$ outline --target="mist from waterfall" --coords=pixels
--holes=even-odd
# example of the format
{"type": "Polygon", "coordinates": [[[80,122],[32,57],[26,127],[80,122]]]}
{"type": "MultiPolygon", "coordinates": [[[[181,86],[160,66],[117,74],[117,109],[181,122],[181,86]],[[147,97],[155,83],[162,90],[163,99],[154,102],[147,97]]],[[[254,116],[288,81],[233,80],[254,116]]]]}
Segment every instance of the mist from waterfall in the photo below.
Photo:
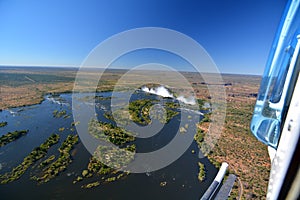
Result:
{"type": "MultiPolygon", "coordinates": [[[[175,98],[173,94],[169,92],[169,90],[163,86],[159,86],[155,88],[149,88],[145,86],[144,86],[140,89],[143,91],[147,93],[149,93],[164,97],[173,98],[175,98]]],[[[181,95],[175,99],[185,104],[191,105],[195,105],[196,103],[196,102],[195,98],[191,96],[186,98],[182,95],[181,95]]]]}

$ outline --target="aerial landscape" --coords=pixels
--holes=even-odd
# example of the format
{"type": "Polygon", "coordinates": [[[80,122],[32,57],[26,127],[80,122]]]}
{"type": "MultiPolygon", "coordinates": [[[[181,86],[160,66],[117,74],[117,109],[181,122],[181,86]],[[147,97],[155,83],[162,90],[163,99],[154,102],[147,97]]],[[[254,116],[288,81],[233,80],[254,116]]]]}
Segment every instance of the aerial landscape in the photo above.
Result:
{"type": "Polygon", "coordinates": [[[1,200],[34,199],[95,199],[116,200],[139,199],[151,200],[156,199],[229,199],[233,200],[252,199],[266,199],[271,168],[271,162],[267,146],[261,142],[250,132],[250,124],[259,94],[260,82],[264,82],[263,73],[276,31],[286,4],[286,0],[270,1],[266,0],[232,1],[215,0],[211,1],[128,0],[70,1],[45,0],[41,1],[0,1],[0,196],[1,200]]]}
{"type": "MultiPolygon", "coordinates": [[[[76,69],[59,68],[51,68],[1,67],[1,124],[1,173],[0,178],[1,184],[0,189],[2,194],[9,199],[17,198],[19,194],[10,192],[17,188],[21,188],[28,196],[41,195],[67,198],[73,195],[87,195],[85,190],[92,189],[95,193],[104,196],[109,187],[115,187],[120,193],[114,194],[116,199],[127,194],[126,190],[142,191],[144,187],[152,187],[150,200],[157,195],[169,198],[176,196],[199,198],[205,191],[214,177],[221,163],[225,161],[229,164],[229,173],[234,173],[238,177],[230,198],[235,199],[240,197],[248,199],[264,197],[268,181],[270,165],[266,147],[260,143],[253,137],[248,128],[260,78],[259,76],[252,76],[223,74],[227,97],[227,112],[224,129],[217,144],[205,160],[198,158],[199,146],[203,140],[203,135],[209,132],[209,111],[197,125],[198,130],[193,143],[180,159],[165,169],[145,174],[133,174],[129,172],[119,172],[98,161],[85,150],[76,132],[76,124],[80,123],[73,120],[72,113],[70,108],[71,96],[76,69]],[[54,186],[58,184],[67,189],[63,192],[54,186]],[[120,189],[128,180],[130,184],[126,188],[120,189]],[[140,183],[136,185],[138,180],[143,180],[144,186],[140,183]],[[156,195],[153,190],[161,191],[156,195]]],[[[172,135],[167,136],[159,135],[151,138],[150,142],[136,140],[134,136],[123,129],[115,126],[112,122],[113,117],[108,107],[111,99],[111,92],[116,81],[126,71],[122,70],[108,70],[101,80],[107,84],[98,84],[96,101],[100,106],[98,120],[92,120],[89,124],[89,132],[96,138],[101,139],[98,129],[105,129],[109,140],[116,145],[122,146],[133,153],[137,151],[147,151],[162,146],[172,139],[172,135]]],[[[155,101],[159,101],[162,97],[142,92],[129,105],[130,117],[135,123],[144,124],[150,123],[149,113],[144,110],[155,101]]],[[[202,102],[209,102],[210,98],[206,85],[198,74],[189,72],[181,73],[191,82],[196,92],[200,110],[205,110],[202,102]]],[[[168,129],[176,129],[176,117],[179,113],[178,104],[172,100],[167,100],[164,105],[167,110],[167,117],[164,122],[168,129]]],[[[88,102],[94,99],[87,94],[77,99],[83,102],[88,102]]]]}

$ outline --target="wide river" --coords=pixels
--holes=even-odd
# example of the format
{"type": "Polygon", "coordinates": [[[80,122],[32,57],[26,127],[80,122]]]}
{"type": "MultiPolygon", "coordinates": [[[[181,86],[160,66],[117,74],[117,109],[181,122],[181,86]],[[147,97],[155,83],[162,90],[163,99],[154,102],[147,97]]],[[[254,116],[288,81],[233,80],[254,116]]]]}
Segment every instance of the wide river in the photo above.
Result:
{"type": "MultiPolygon", "coordinates": [[[[30,178],[36,171],[36,165],[30,167],[21,178],[8,184],[0,185],[0,200],[27,199],[95,199],[114,200],[137,199],[149,200],[156,199],[188,199],[194,200],[198,199],[202,196],[213,180],[218,170],[205,158],[200,159],[198,156],[199,150],[196,142],[194,140],[189,147],[180,158],[168,166],[159,170],[148,173],[131,174],[125,178],[89,189],[81,189],[81,182],[73,185],[73,181],[86,168],[91,156],[82,143],[78,143],[71,152],[73,161],[65,170],[53,179],[46,183],[40,184],[30,178]],[[207,171],[205,181],[199,183],[198,176],[198,162],[202,162],[205,166],[207,171]],[[165,183],[164,187],[160,183],[165,183]]],[[[73,121],[72,112],[72,94],[61,94],[58,96],[47,95],[41,104],[4,110],[0,111],[0,121],[7,121],[8,125],[0,128],[0,136],[12,131],[28,129],[28,134],[0,148],[0,174],[10,171],[24,160],[22,159],[31,152],[33,148],[38,146],[42,143],[53,133],[58,133],[60,136],[60,142],[49,149],[47,155],[58,154],[57,150],[62,142],[68,134],[76,134],[76,130],[72,130],[70,125],[73,121]],[[66,110],[68,117],[64,118],[57,118],[53,117],[53,110],[66,110]],[[65,127],[64,131],[58,131],[61,127],[65,127]]],[[[173,118],[170,122],[166,124],[159,134],[147,139],[140,139],[136,140],[137,151],[149,151],[160,148],[167,144],[173,137],[176,132],[172,131],[174,127],[178,128],[179,115],[173,118]]],[[[97,111],[99,120],[104,121],[109,121],[103,117],[103,113],[110,110],[110,102],[109,98],[97,102],[98,107],[97,111]]],[[[97,93],[97,95],[107,97],[112,94],[109,92],[97,93]]],[[[136,94],[139,98],[142,94],[136,94]]],[[[97,180],[97,175],[93,179],[97,180]]]]}

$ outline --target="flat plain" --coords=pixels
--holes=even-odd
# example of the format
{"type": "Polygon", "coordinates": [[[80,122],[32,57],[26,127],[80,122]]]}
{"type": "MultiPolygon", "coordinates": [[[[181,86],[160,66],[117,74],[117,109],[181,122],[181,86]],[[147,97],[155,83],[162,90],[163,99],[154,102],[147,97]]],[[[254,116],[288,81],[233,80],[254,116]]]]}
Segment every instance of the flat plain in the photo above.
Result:
{"type": "MultiPolygon", "coordinates": [[[[267,147],[258,141],[250,132],[249,126],[261,78],[259,76],[243,75],[221,74],[225,85],[221,86],[226,90],[226,113],[225,124],[223,128],[221,136],[214,148],[208,155],[209,159],[217,164],[226,161],[229,165],[229,172],[237,175],[238,179],[233,189],[231,199],[265,199],[270,169],[270,162],[267,151],[267,147]]],[[[0,67],[0,110],[16,107],[31,105],[41,103],[44,99],[44,94],[67,93],[73,92],[74,82],[78,70],[73,68],[21,67],[0,67]]],[[[195,92],[197,98],[207,102],[211,102],[211,97],[208,88],[209,83],[205,82],[201,75],[190,72],[180,72],[190,84],[195,92]]],[[[172,73],[150,71],[145,74],[137,72],[128,75],[128,79],[133,81],[121,82],[121,86],[134,88],[141,83],[135,80],[147,80],[146,74],[151,73],[153,76],[160,77],[171,84],[181,86],[177,79],[172,79],[172,73]]],[[[97,86],[97,91],[110,91],[114,90],[114,86],[127,71],[123,70],[109,70],[103,73],[101,79],[97,86]]],[[[83,91],[92,91],[96,88],[90,87],[91,83],[98,81],[98,75],[92,69],[81,72],[81,83],[74,92],[83,91]]],[[[197,126],[205,133],[209,133],[210,121],[202,122],[197,126]]],[[[176,87],[172,88],[169,89],[176,91],[176,87]]]]}

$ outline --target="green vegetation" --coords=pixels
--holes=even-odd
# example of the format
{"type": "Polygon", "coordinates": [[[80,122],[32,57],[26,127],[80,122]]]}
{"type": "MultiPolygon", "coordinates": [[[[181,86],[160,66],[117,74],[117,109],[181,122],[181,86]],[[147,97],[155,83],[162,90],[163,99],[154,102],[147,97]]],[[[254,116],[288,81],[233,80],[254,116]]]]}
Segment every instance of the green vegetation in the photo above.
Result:
{"type": "Polygon", "coordinates": [[[104,180],[107,182],[112,182],[116,180],[116,177],[108,177],[108,178],[104,180]]]}
{"type": "Polygon", "coordinates": [[[133,121],[142,125],[146,125],[150,123],[151,121],[151,120],[149,116],[150,107],[153,105],[153,100],[145,99],[141,100],[139,100],[133,101],[129,103],[129,111],[132,121],[133,121]]]}
{"type": "MultiPolygon", "coordinates": [[[[117,148],[102,146],[98,146],[95,152],[93,159],[91,159],[88,168],[89,172],[92,172],[100,174],[108,174],[112,169],[104,164],[102,163],[110,163],[110,165],[114,165],[115,168],[119,168],[129,163],[134,157],[136,147],[133,143],[132,145],[128,145],[124,148],[121,149],[117,148]],[[103,161],[99,162],[98,160],[103,161]]],[[[127,143],[136,140],[132,133],[125,130],[123,128],[117,127],[109,123],[99,122],[94,119],[92,119],[89,124],[89,132],[96,138],[107,141],[119,146],[123,146],[127,143]]]]}
{"type": "Polygon", "coordinates": [[[134,158],[135,153],[123,148],[122,149],[114,147],[106,146],[98,146],[95,152],[95,157],[102,162],[109,165],[115,167],[113,168],[119,169],[123,167],[128,165],[134,158]]]}
{"type": "Polygon", "coordinates": [[[89,171],[87,170],[83,170],[82,172],[82,176],[85,177],[89,174],[89,171]]]}
{"type": "MultiPolygon", "coordinates": [[[[249,125],[253,111],[255,100],[252,95],[257,93],[261,77],[259,76],[247,76],[223,74],[222,77],[227,84],[229,82],[233,84],[226,86],[227,102],[227,110],[225,124],[218,141],[213,150],[209,153],[208,158],[213,162],[220,163],[225,160],[229,163],[231,172],[235,174],[239,177],[240,183],[232,189],[232,194],[239,194],[241,199],[263,199],[266,195],[270,166],[270,161],[268,155],[266,146],[253,137],[249,130],[249,125]],[[240,195],[241,185],[243,186],[243,193],[240,195]]],[[[73,81],[76,76],[77,70],[45,68],[34,69],[28,68],[14,68],[10,67],[7,69],[1,68],[0,80],[2,99],[0,102],[0,109],[35,104],[42,102],[44,94],[66,92],[71,91],[74,87],[73,81]]],[[[181,72],[193,86],[197,97],[204,100],[198,100],[201,109],[210,108],[207,102],[210,102],[211,97],[205,81],[199,74],[181,72]]],[[[97,87],[97,91],[109,91],[114,89],[114,85],[126,71],[120,70],[105,70],[97,87]]],[[[85,71],[86,77],[81,77],[81,87],[74,88],[77,91],[94,92],[94,88],[90,88],[90,81],[100,78],[92,71],[85,71]]],[[[203,136],[206,134],[213,134],[214,130],[209,130],[209,122],[203,122],[198,126],[201,126],[201,130],[194,139],[203,143],[203,136]]],[[[180,83],[174,78],[158,71],[149,72],[151,74],[178,85],[180,89],[180,83]]],[[[118,119],[130,120],[129,113],[124,115],[125,111],[122,110],[118,119]]],[[[137,72],[131,75],[132,80],[141,75],[137,72]]],[[[148,84],[148,87],[156,87],[160,85],[148,84]]],[[[264,110],[267,114],[272,115],[268,110],[264,110]]],[[[127,83],[124,88],[128,87],[127,83]]],[[[139,85],[143,85],[142,81],[139,85]]]]}
{"type": "Polygon", "coordinates": [[[83,188],[87,189],[101,185],[100,184],[100,182],[98,181],[94,181],[96,182],[91,183],[81,186],[83,188]]]}
{"type": "Polygon", "coordinates": [[[71,157],[70,152],[75,144],[78,142],[78,135],[68,135],[68,136],[59,149],[60,154],[58,158],[58,159],[51,163],[48,167],[43,170],[43,173],[41,177],[33,177],[33,179],[34,179],[41,183],[43,182],[47,182],[52,178],[56,176],[61,172],[65,170],[67,167],[72,161],[71,157]]]}
{"type": "MultiPolygon", "coordinates": [[[[97,152],[101,154],[104,152],[100,152],[99,147],[95,153],[95,155],[90,158],[90,161],[87,167],[87,169],[84,169],[81,174],[83,176],[78,176],[73,182],[73,184],[77,184],[76,183],[81,181],[85,178],[89,178],[93,176],[94,174],[102,177],[100,182],[98,181],[87,184],[82,185],[81,187],[87,189],[85,188],[90,188],[95,187],[100,185],[101,181],[104,182],[112,182],[120,179],[128,175],[130,173],[128,172],[119,172],[101,162],[99,158],[99,154],[97,154],[97,152]]],[[[129,151],[134,150],[135,152],[135,147],[136,146],[132,145],[125,149],[129,151]]],[[[113,158],[117,160],[121,157],[115,158],[115,157],[113,158]]],[[[106,154],[106,158],[110,155],[106,154]]],[[[120,155],[122,156],[124,160],[124,156],[120,155]]],[[[131,154],[134,155],[134,152],[131,154]]]]}
{"type": "Polygon", "coordinates": [[[134,144],[130,145],[126,145],[128,146],[125,148],[127,151],[134,152],[136,151],[136,145],[134,144]]]}
{"type": "Polygon", "coordinates": [[[79,101],[86,102],[94,102],[95,100],[97,101],[110,100],[111,98],[110,96],[106,97],[99,95],[94,96],[92,95],[88,95],[83,97],[78,98],[79,101]]]}
{"type": "Polygon", "coordinates": [[[95,138],[100,139],[111,142],[116,145],[122,145],[128,142],[136,140],[134,139],[133,133],[129,132],[124,129],[113,125],[109,123],[101,122],[96,121],[98,120],[92,119],[89,123],[88,129],[90,134],[94,136],[95,138]]]}
{"type": "Polygon", "coordinates": [[[202,108],[204,105],[205,101],[202,99],[197,99],[197,102],[199,106],[199,108],[202,108]]]}
{"type": "Polygon", "coordinates": [[[110,111],[106,111],[103,116],[108,119],[113,121],[114,119],[114,118],[111,112],[110,111]]]}
{"type": "Polygon", "coordinates": [[[167,123],[174,117],[180,113],[178,112],[170,109],[166,109],[166,116],[167,114],[165,121],[167,123]]]}
{"type": "Polygon", "coordinates": [[[198,176],[198,180],[202,182],[203,181],[205,180],[206,176],[206,174],[205,165],[199,162],[198,161],[199,171],[198,176]]]}
{"type": "Polygon", "coordinates": [[[95,99],[99,101],[108,100],[112,99],[111,98],[110,96],[106,97],[100,96],[95,96],[95,99]]]}
{"type": "Polygon", "coordinates": [[[70,118],[71,116],[66,114],[66,115],[63,116],[64,119],[70,118]]]}
{"type": "Polygon", "coordinates": [[[204,114],[204,118],[200,121],[203,122],[211,122],[210,117],[211,113],[208,113],[204,114]]]}
{"type": "Polygon", "coordinates": [[[58,75],[41,74],[37,74],[31,73],[33,74],[25,73],[7,73],[1,72],[0,75],[0,85],[6,85],[15,87],[25,85],[29,85],[33,83],[42,83],[46,84],[62,82],[66,82],[73,81],[74,79],[69,77],[57,76],[58,75]]]}
{"type": "Polygon", "coordinates": [[[162,181],[161,183],[160,181],[160,186],[163,187],[164,187],[168,184],[167,183],[166,181],[162,181]]]}
{"type": "Polygon", "coordinates": [[[52,155],[45,160],[40,163],[38,167],[41,168],[42,168],[48,165],[55,159],[55,155],[52,155]]]}
{"type": "Polygon", "coordinates": [[[194,139],[198,144],[200,147],[203,141],[204,141],[205,133],[203,130],[199,129],[197,129],[197,133],[194,135],[194,139]]]}
{"type": "Polygon", "coordinates": [[[53,145],[59,142],[59,135],[55,134],[52,134],[45,142],[38,147],[34,148],[30,154],[24,158],[23,162],[17,166],[18,167],[13,168],[11,172],[8,172],[2,175],[0,175],[0,182],[1,184],[5,184],[16,180],[19,179],[32,164],[46,155],[49,148],[53,145]]]}
{"type": "Polygon", "coordinates": [[[59,110],[54,110],[53,113],[53,117],[58,118],[63,117],[65,118],[69,115],[67,115],[65,110],[57,111],[59,110]]]}
{"type": "Polygon", "coordinates": [[[124,145],[135,140],[133,133],[128,132],[121,128],[115,126],[109,123],[99,122],[94,119],[92,119],[89,124],[89,132],[95,137],[101,140],[109,141],[118,146],[123,146],[123,148],[118,148],[103,146],[98,146],[98,147],[91,158],[86,169],[83,170],[81,174],[83,176],[79,176],[72,182],[75,184],[83,180],[83,179],[92,177],[94,175],[101,176],[101,181],[98,181],[82,185],[81,188],[90,188],[98,186],[103,182],[112,182],[118,180],[123,177],[129,174],[129,172],[119,172],[113,168],[121,168],[126,165],[134,159],[136,148],[135,144],[127,145],[125,148],[124,145]],[[104,163],[109,163],[109,166],[104,163]],[[113,165],[113,167],[109,167],[113,165]]]}
{"type": "Polygon", "coordinates": [[[79,182],[83,180],[84,179],[80,176],[79,175],[75,181],[73,181],[73,185],[74,184],[77,182],[79,182]]]}
{"type": "Polygon", "coordinates": [[[6,134],[1,136],[0,139],[0,147],[5,145],[13,141],[14,141],[24,135],[28,133],[28,130],[23,130],[19,131],[9,132],[6,134]]]}
{"type": "MultiPolygon", "coordinates": [[[[226,117],[225,122],[224,129],[220,138],[212,151],[209,152],[207,156],[210,162],[218,168],[224,160],[230,164],[229,172],[238,175],[239,179],[238,184],[233,188],[232,192],[233,196],[238,196],[237,194],[242,195],[242,199],[250,197],[254,199],[262,199],[266,194],[270,164],[266,147],[262,144],[250,133],[249,126],[253,110],[253,103],[241,102],[237,99],[233,99],[235,101],[227,103],[226,117]],[[242,186],[243,188],[243,194],[239,194],[242,186]]],[[[205,115],[204,119],[198,124],[198,131],[194,138],[202,149],[210,148],[204,140],[205,134],[208,134],[211,115],[205,115]]]]}
{"type": "Polygon", "coordinates": [[[197,101],[198,105],[201,110],[209,110],[210,108],[210,104],[208,100],[201,99],[197,99],[197,101]]]}
{"type": "Polygon", "coordinates": [[[218,162],[214,157],[210,156],[208,156],[209,161],[218,169],[220,169],[222,163],[218,162]]]}
{"type": "Polygon", "coordinates": [[[179,132],[183,134],[187,132],[187,131],[184,127],[180,127],[179,130],[179,132]]]}
{"type": "Polygon", "coordinates": [[[180,107],[180,104],[176,102],[166,102],[165,105],[168,109],[169,108],[176,109],[180,107]]]}
{"type": "MultiPolygon", "coordinates": [[[[152,122],[149,116],[151,105],[152,107],[155,102],[159,102],[156,100],[142,99],[144,100],[137,100],[130,102],[129,106],[129,110],[130,116],[132,120],[133,121],[142,125],[146,125],[152,122]]],[[[172,110],[178,108],[179,104],[174,102],[167,102],[165,108],[166,112],[166,116],[162,116],[161,113],[155,112],[157,113],[151,113],[155,115],[152,117],[159,120],[163,123],[167,123],[175,116],[179,114],[179,112],[172,110]]]]}
{"type": "Polygon", "coordinates": [[[91,173],[96,173],[100,175],[106,175],[113,171],[114,170],[101,162],[95,157],[94,156],[90,158],[90,161],[88,165],[88,171],[91,173]]]}
{"type": "MultiPolygon", "coordinates": [[[[88,172],[89,173],[84,172],[85,170],[82,171],[83,174],[95,173],[99,175],[106,175],[112,172],[113,170],[113,169],[109,167],[99,160],[103,159],[104,158],[99,159],[99,154],[104,153],[102,152],[106,153],[102,156],[105,157],[107,159],[109,159],[113,157],[113,156],[114,155],[109,154],[106,152],[104,152],[104,147],[98,147],[96,151],[94,156],[90,158],[90,161],[87,168],[88,172]]],[[[127,151],[131,152],[131,155],[134,155],[136,148],[134,144],[129,146],[128,146],[124,149],[127,151]]],[[[118,158],[114,157],[114,159],[118,160],[119,163],[120,162],[122,161],[117,159],[120,159],[118,158]]],[[[123,158],[125,157],[121,158],[121,159],[125,159],[123,158]]],[[[124,155],[120,156],[121,157],[124,155]]],[[[131,158],[132,160],[132,157],[131,158]]]]}
{"type": "MultiPolygon", "coordinates": [[[[135,140],[134,134],[112,124],[103,122],[99,122],[93,118],[89,123],[89,127],[88,130],[91,135],[98,139],[108,141],[114,144],[124,148],[124,144],[131,142],[135,140]]],[[[126,108],[119,109],[114,112],[114,115],[118,118],[125,119],[120,121],[126,123],[130,115],[131,120],[140,124],[146,125],[151,122],[149,116],[150,108],[156,100],[143,99],[145,100],[137,100],[130,102],[128,107],[129,113],[126,108]],[[127,113],[129,116],[125,117],[127,113]]],[[[118,168],[127,164],[134,158],[134,153],[129,152],[135,152],[135,145],[131,145],[122,150],[121,152],[113,148],[109,149],[106,147],[98,147],[97,151],[102,152],[98,154],[98,159],[105,163],[109,163],[116,168],[118,168]],[[118,162],[110,161],[111,157],[118,162]]],[[[169,102],[166,105],[166,116],[164,116],[163,123],[169,122],[173,117],[179,113],[173,110],[179,106],[179,103],[169,102]]],[[[96,170],[89,169],[89,175],[90,177],[91,170],[99,172],[103,175],[109,173],[111,169],[105,165],[104,166],[100,163],[94,167],[96,170]]],[[[111,112],[108,111],[104,113],[104,117],[110,120],[114,120],[113,116],[111,112]]],[[[152,116],[161,120],[157,115],[152,116]]],[[[96,163],[92,162],[89,164],[92,165],[96,163]]],[[[78,182],[78,180],[75,180],[74,183],[78,182]]],[[[122,177],[120,174],[119,178],[122,177]]]]}
{"type": "Polygon", "coordinates": [[[127,108],[126,107],[124,108],[117,109],[113,111],[113,114],[108,112],[109,113],[104,114],[104,117],[113,121],[116,119],[119,124],[126,125],[130,124],[131,122],[130,117],[131,119],[129,112],[127,108]]]}
{"type": "MultiPolygon", "coordinates": [[[[205,135],[208,134],[200,128],[199,129],[198,127],[197,132],[194,136],[194,140],[197,142],[199,149],[203,149],[201,150],[206,151],[207,148],[211,148],[205,143],[204,142],[205,135]]],[[[204,123],[203,120],[200,123],[200,125],[204,123]]],[[[207,121],[204,122],[208,123],[207,121]]]]}
{"type": "Polygon", "coordinates": [[[3,127],[7,125],[8,123],[4,121],[3,121],[1,122],[0,123],[0,127],[3,127]]]}
{"type": "Polygon", "coordinates": [[[226,113],[224,137],[220,140],[211,157],[213,157],[218,161],[218,156],[224,156],[229,163],[232,169],[231,173],[237,174],[242,183],[245,185],[244,190],[243,197],[250,197],[254,199],[260,199],[265,197],[269,178],[270,162],[267,150],[267,147],[257,140],[251,133],[249,127],[253,112],[254,103],[237,102],[227,103],[227,109],[226,113]]]}
{"type": "Polygon", "coordinates": [[[72,121],[71,126],[76,126],[81,123],[78,121],[75,122],[73,122],[72,121]]]}
{"type": "MultiPolygon", "coordinates": [[[[21,67],[23,68],[15,67],[1,67],[0,80],[2,100],[0,103],[0,109],[4,109],[8,108],[41,103],[45,99],[42,97],[46,94],[56,94],[64,92],[72,92],[74,88],[78,92],[92,92],[96,91],[91,86],[91,80],[98,80],[99,77],[92,71],[86,70],[83,76],[78,79],[81,83],[79,87],[74,87],[74,81],[76,77],[77,70],[73,69],[63,68],[58,69],[51,67],[21,67]]],[[[97,91],[113,91],[115,83],[116,83],[124,72],[123,70],[106,70],[98,84],[97,91]]]]}

